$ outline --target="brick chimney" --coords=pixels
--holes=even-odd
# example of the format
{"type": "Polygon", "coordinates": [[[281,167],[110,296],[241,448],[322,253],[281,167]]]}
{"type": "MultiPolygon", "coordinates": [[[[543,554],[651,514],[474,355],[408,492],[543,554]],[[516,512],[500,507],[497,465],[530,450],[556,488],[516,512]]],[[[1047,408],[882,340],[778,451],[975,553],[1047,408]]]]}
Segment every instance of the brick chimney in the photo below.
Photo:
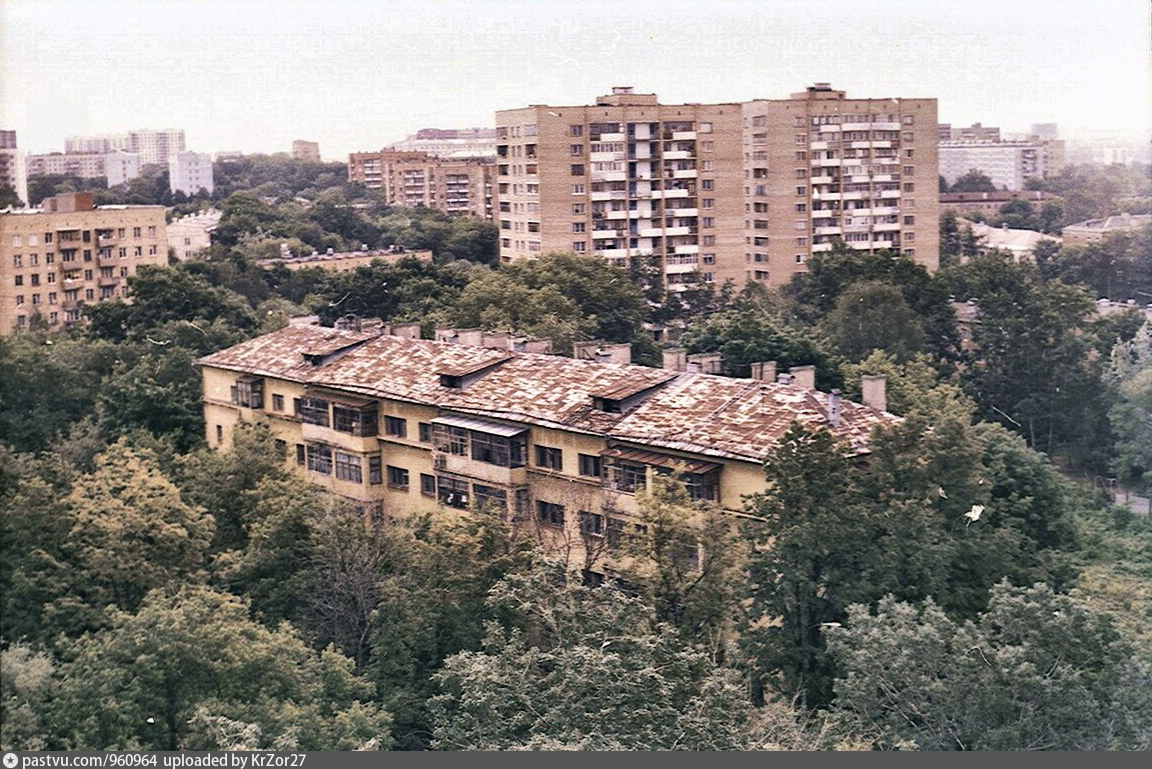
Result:
{"type": "Polygon", "coordinates": [[[815,389],[815,365],[808,365],[806,366],[795,366],[791,367],[790,372],[793,378],[793,383],[802,387],[809,389],[815,389]]]}
{"type": "Polygon", "coordinates": [[[886,388],[886,377],[883,375],[864,375],[861,380],[862,386],[862,400],[865,405],[881,411],[887,411],[886,388]]]}
{"type": "Polygon", "coordinates": [[[662,351],[662,368],[674,371],[685,371],[687,366],[687,354],[685,348],[676,347],[674,348],[667,348],[662,351]]]}
{"type": "Polygon", "coordinates": [[[766,362],[759,362],[751,364],[751,378],[762,381],[773,382],[776,380],[776,375],[777,361],[768,361],[766,362]]]}

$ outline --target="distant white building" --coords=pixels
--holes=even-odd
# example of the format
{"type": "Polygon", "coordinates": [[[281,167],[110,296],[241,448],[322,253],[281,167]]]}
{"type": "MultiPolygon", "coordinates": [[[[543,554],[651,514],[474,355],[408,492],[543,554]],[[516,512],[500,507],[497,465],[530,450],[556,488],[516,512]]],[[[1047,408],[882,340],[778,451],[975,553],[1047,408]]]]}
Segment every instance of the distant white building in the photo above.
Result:
{"type": "Polygon", "coordinates": [[[95,152],[53,153],[28,156],[27,162],[28,176],[35,177],[55,175],[72,176],[83,178],[106,178],[109,188],[138,177],[140,173],[141,162],[139,154],[118,150],[108,152],[95,152]]]}
{"type": "Polygon", "coordinates": [[[105,176],[109,187],[113,187],[140,176],[141,159],[139,153],[133,153],[119,151],[107,154],[104,158],[105,168],[105,176]]]}
{"type": "Polygon", "coordinates": [[[168,128],[159,130],[149,129],[132,130],[124,133],[93,136],[74,136],[65,138],[65,153],[84,153],[107,154],[118,150],[139,154],[141,164],[164,164],[168,162],[170,155],[185,151],[185,133],[183,129],[168,128]]]}
{"type": "Polygon", "coordinates": [[[425,128],[410,136],[405,140],[394,144],[391,148],[398,151],[421,151],[440,158],[494,158],[496,154],[496,132],[494,128],[444,129],[425,128]]]}
{"type": "Polygon", "coordinates": [[[980,223],[971,223],[972,232],[980,239],[980,252],[983,253],[993,249],[1009,252],[1015,257],[1016,262],[1033,260],[1033,251],[1039,243],[1047,241],[1061,243],[1061,238],[1031,230],[1015,229],[1009,229],[1006,225],[1001,227],[994,227],[980,223]]]}
{"type": "Polygon", "coordinates": [[[939,173],[951,184],[971,170],[977,170],[989,177],[997,189],[1022,190],[1028,178],[1042,178],[1048,174],[1042,146],[1030,142],[952,141],[940,141],[938,148],[939,173]]]}
{"type": "Polygon", "coordinates": [[[168,224],[167,233],[169,248],[174,251],[177,258],[181,260],[192,258],[211,245],[211,235],[215,230],[222,216],[222,212],[215,209],[209,209],[174,220],[168,224]]]}
{"type": "Polygon", "coordinates": [[[189,196],[194,195],[204,188],[210,195],[214,189],[213,176],[212,155],[205,153],[188,152],[174,153],[169,160],[170,189],[173,193],[182,192],[189,196]]]}

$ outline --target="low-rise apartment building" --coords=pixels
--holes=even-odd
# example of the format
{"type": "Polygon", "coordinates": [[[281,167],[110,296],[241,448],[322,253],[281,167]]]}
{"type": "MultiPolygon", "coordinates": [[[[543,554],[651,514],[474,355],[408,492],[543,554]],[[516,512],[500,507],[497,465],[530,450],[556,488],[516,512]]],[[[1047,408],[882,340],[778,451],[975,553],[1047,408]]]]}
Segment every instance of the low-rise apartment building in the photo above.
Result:
{"type": "MultiPolygon", "coordinates": [[[[259,260],[256,265],[266,269],[283,266],[290,270],[317,268],[340,272],[352,271],[362,266],[368,266],[373,262],[379,260],[389,263],[393,263],[406,258],[413,258],[424,261],[432,261],[432,252],[427,250],[419,251],[411,251],[399,246],[393,246],[388,248],[371,250],[366,248],[359,251],[317,253],[295,256],[287,252],[279,258],[271,258],[259,260]]],[[[287,246],[282,246],[282,251],[286,251],[287,246]]]]}
{"type": "Polygon", "coordinates": [[[349,181],[363,184],[369,189],[380,190],[389,205],[432,208],[454,214],[462,214],[492,220],[494,165],[488,160],[473,158],[441,158],[422,151],[399,151],[386,149],[378,152],[351,153],[349,157],[349,181]]]}
{"type": "Polygon", "coordinates": [[[288,460],[314,483],[384,514],[449,507],[489,512],[532,527],[550,547],[562,548],[589,568],[638,511],[636,495],[651,483],[654,474],[679,473],[692,496],[741,513],[744,495],[765,490],[763,459],[794,420],[813,428],[825,427],[858,452],[867,451],[872,428],[899,420],[884,411],[883,378],[866,381],[866,406],[814,390],[811,366],[777,381],[772,364],[759,367],[765,379],[743,379],[609,362],[610,351],[587,360],[516,351],[525,347],[509,335],[487,335],[475,329],[437,335],[456,342],[420,340],[414,323],[393,330],[292,325],[201,359],[208,444],[226,450],[239,422],[269,423],[288,460]]]}
{"type": "Polygon", "coordinates": [[[42,208],[0,212],[0,335],[27,330],[37,315],[50,328],[61,328],[80,321],[82,305],[127,296],[126,280],[143,264],[167,265],[166,209],[162,206],[111,205],[94,207],[92,194],[72,193],[45,199],[42,208]]]}

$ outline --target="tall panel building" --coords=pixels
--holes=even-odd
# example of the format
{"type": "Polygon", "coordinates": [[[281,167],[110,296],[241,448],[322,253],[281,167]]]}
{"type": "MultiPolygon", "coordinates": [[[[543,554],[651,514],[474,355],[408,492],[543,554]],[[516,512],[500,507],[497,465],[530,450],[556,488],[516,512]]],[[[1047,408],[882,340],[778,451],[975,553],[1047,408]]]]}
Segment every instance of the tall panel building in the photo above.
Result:
{"type": "Polygon", "coordinates": [[[173,193],[182,192],[189,196],[196,195],[202,188],[210,195],[214,189],[214,183],[212,157],[209,153],[180,152],[172,155],[169,160],[170,189],[173,193]]]}
{"type": "Polygon", "coordinates": [[[745,209],[748,213],[744,226],[748,278],[777,287],[788,282],[813,254],[830,251],[838,239],[856,251],[873,252],[883,249],[903,252],[933,271],[939,263],[937,152],[937,101],[933,99],[852,99],[822,82],[786,100],[758,100],[744,103],[745,209]]]}
{"type": "Polygon", "coordinates": [[[536,106],[497,112],[497,193],[501,259],[507,262],[555,251],[595,254],[623,267],[633,258],[647,257],[659,266],[668,287],[677,288],[699,280],[719,283],[729,278],[744,281],[741,109],[740,103],[661,105],[655,94],[637,94],[629,87],[618,87],[589,106],[536,106]]]}
{"type": "Polygon", "coordinates": [[[637,94],[630,88],[616,88],[590,106],[565,107],[541,105],[497,112],[497,194],[502,260],[508,262],[557,250],[593,254],[621,266],[646,257],[660,266],[667,288],[678,289],[696,282],[755,281],[776,286],[787,283],[813,253],[830,250],[838,238],[857,250],[899,249],[934,270],[938,263],[935,99],[851,99],[824,83],[788,99],[719,104],[660,105],[655,94],[637,94]]]}
{"type": "Polygon", "coordinates": [[[162,130],[146,129],[133,130],[124,133],[94,136],[74,136],[65,138],[65,153],[88,153],[107,154],[118,150],[139,154],[141,164],[166,164],[172,154],[186,150],[184,129],[160,129],[162,130]]]}

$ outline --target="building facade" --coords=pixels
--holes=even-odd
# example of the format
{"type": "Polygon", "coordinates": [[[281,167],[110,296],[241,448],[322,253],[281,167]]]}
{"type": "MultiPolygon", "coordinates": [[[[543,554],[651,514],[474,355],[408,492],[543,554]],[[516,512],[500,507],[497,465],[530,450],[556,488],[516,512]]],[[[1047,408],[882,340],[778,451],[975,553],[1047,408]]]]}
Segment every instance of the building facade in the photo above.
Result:
{"type": "Polygon", "coordinates": [[[588,253],[622,266],[643,258],[659,268],[667,288],[676,289],[700,282],[755,281],[774,286],[785,284],[814,253],[830,250],[836,238],[863,252],[889,248],[905,252],[933,270],[938,264],[935,133],[936,99],[851,99],[823,83],[785,100],[758,100],[740,103],[661,105],[654,94],[635,94],[631,88],[617,88],[588,107],[537,106],[497,112],[497,194],[502,260],[508,262],[553,251],[588,253]]]}
{"type": "Polygon", "coordinates": [[[65,141],[65,154],[80,153],[108,154],[117,150],[139,154],[141,164],[167,164],[171,155],[186,150],[184,129],[170,129],[161,130],[141,129],[115,134],[92,136],[77,136],[67,137],[65,141]]]}
{"type": "Polygon", "coordinates": [[[939,265],[939,217],[936,142],[937,99],[884,98],[880,99],[853,99],[825,84],[818,84],[785,100],[759,100],[745,103],[744,258],[753,280],[775,286],[786,285],[814,254],[830,251],[837,240],[858,252],[871,253],[887,249],[905,254],[932,271],[939,265]]]}
{"type": "Polygon", "coordinates": [[[655,94],[639,94],[620,86],[590,106],[536,106],[497,112],[497,194],[501,260],[509,262],[555,251],[591,254],[623,267],[633,259],[646,259],[659,269],[666,285],[674,289],[701,280],[721,282],[729,278],[743,282],[743,175],[740,104],[661,105],[655,94]]]}
{"type": "Polygon", "coordinates": [[[349,157],[349,181],[363,184],[369,189],[380,190],[389,205],[432,208],[450,213],[492,219],[494,166],[488,160],[440,158],[423,151],[398,151],[385,149],[378,152],[352,153],[349,157]]]}
{"type": "Polygon", "coordinates": [[[25,157],[18,149],[16,130],[0,130],[0,186],[7,186],[12,188],[24,206],[28,206],[27,171],[25,157]]]}
{"type": "Polygon", "coordinates": [[[189,196],[195,195],[203,189],[210,195],[214,190],[212,156],[206,153],[186,152],[179,152],[172,155],[168,161],[170,178],[170,189],[172,193],[181,192],[189,196]]]}
{"type": "Polygon", "coordinates": [[[267,422],[287,458],[311,482],[387,515],[448,507],[489,512],[541,533],[543,541],[590,569],[601,567],[615,537],[637,516],[637,496],[657,474],[678,473],[692,496],[740,513],[745,494],[766,491],[762,461],[794,420],[814,429],[824,427],[856,451],[867,451],[871,428],[898,420],[884,411],[882,377],[867,380],[865,391],[873,406],[852,403],[812,389],[810,368],[794,382],[741,379],[516,351],[517,340],[499,334],[499,343],[485,348],[482,332],[456,331],[452,342],[415,339],[416,324],[406,324],[391,335],[380,330],[342,330],[295,324],[201,359],[207,438],[210,445],[226,450],[240,422],[267,422]]]}
{"type": "Polygon", "coordinates": [[[182,260],[195,257],[210,247],[212,235],[222,217],[222,212],[215,209],[208,209],[173,220],[167,226],[168,247],[175,254],[176,258],[182,260]]]}
{"type": "Polygon", "coordinates": [[[1120,215],[1085,221],[1065,226],[1062,230],[1062,237],[1065,245],[1074,246],[1081,246],[1101,242],[1111,235],[1125,233],[1133,233],[1152,226],[1152,215],[1144,214],[1134,215],[1126,213],[1120,215]]]}
{"type": "MultiPolygon", "coordinates": [[[[257,265],[266,269],[283,266],[290,270],[296,270],[310,268],[319,268],[339,272],[348,272],[363,266],[367,266],[378,260],[388,263],[394,263],[406,258],[413,258],[423,261],[432,262],[432,251],[410,251],[397,246],[386,249],[343,252],[314,253],[307,255],[295,256],[288,254],[280,258],[273,258],[258,260],[257,265]]],[[[286,244],[282,249],[287,250],[286,244]]]]}
{"type": "Polygon", "coordinates": [[[307,162],[321,162],[318,142],[314,142],[302,140],[294,140],[292,147],[292,156],[295,160],[307,162]]]}
{"type": "Polygon", "coordinates": [[[91,194],[72,193],[45,200],[42,208],[0,212],[0,335],[28,329],[37,315],[50,328],[61,328],[80,322],[82,305],[127,296],[126,280],[143,264],[167,265],[166,210],[163,206],[135,206],[117,205],[94,207],[91,194]]]}
{"type": "Polygon", "coordinates": [[[141,163],[139,154],[116,150],[108,153],[73,153],[67,154],[55,153],[27,156],[28,176],[33,177],[56,175],[72,176],[82,178],[105,178],[109,188],[139,177],[141,163]]]}
{"type": "Polygon", "coordinates": [[[1013,191],[1023,190],[1028,179],[1041,179],[1057,173],[1065,166],[1065,143],[1058,139],[1043,139],[1037,135],[1016,141],[970,138],[939,141],[939,173],[950,184],[971,170],[977,170],[988,176],[998,189],[1013,191]]]}

